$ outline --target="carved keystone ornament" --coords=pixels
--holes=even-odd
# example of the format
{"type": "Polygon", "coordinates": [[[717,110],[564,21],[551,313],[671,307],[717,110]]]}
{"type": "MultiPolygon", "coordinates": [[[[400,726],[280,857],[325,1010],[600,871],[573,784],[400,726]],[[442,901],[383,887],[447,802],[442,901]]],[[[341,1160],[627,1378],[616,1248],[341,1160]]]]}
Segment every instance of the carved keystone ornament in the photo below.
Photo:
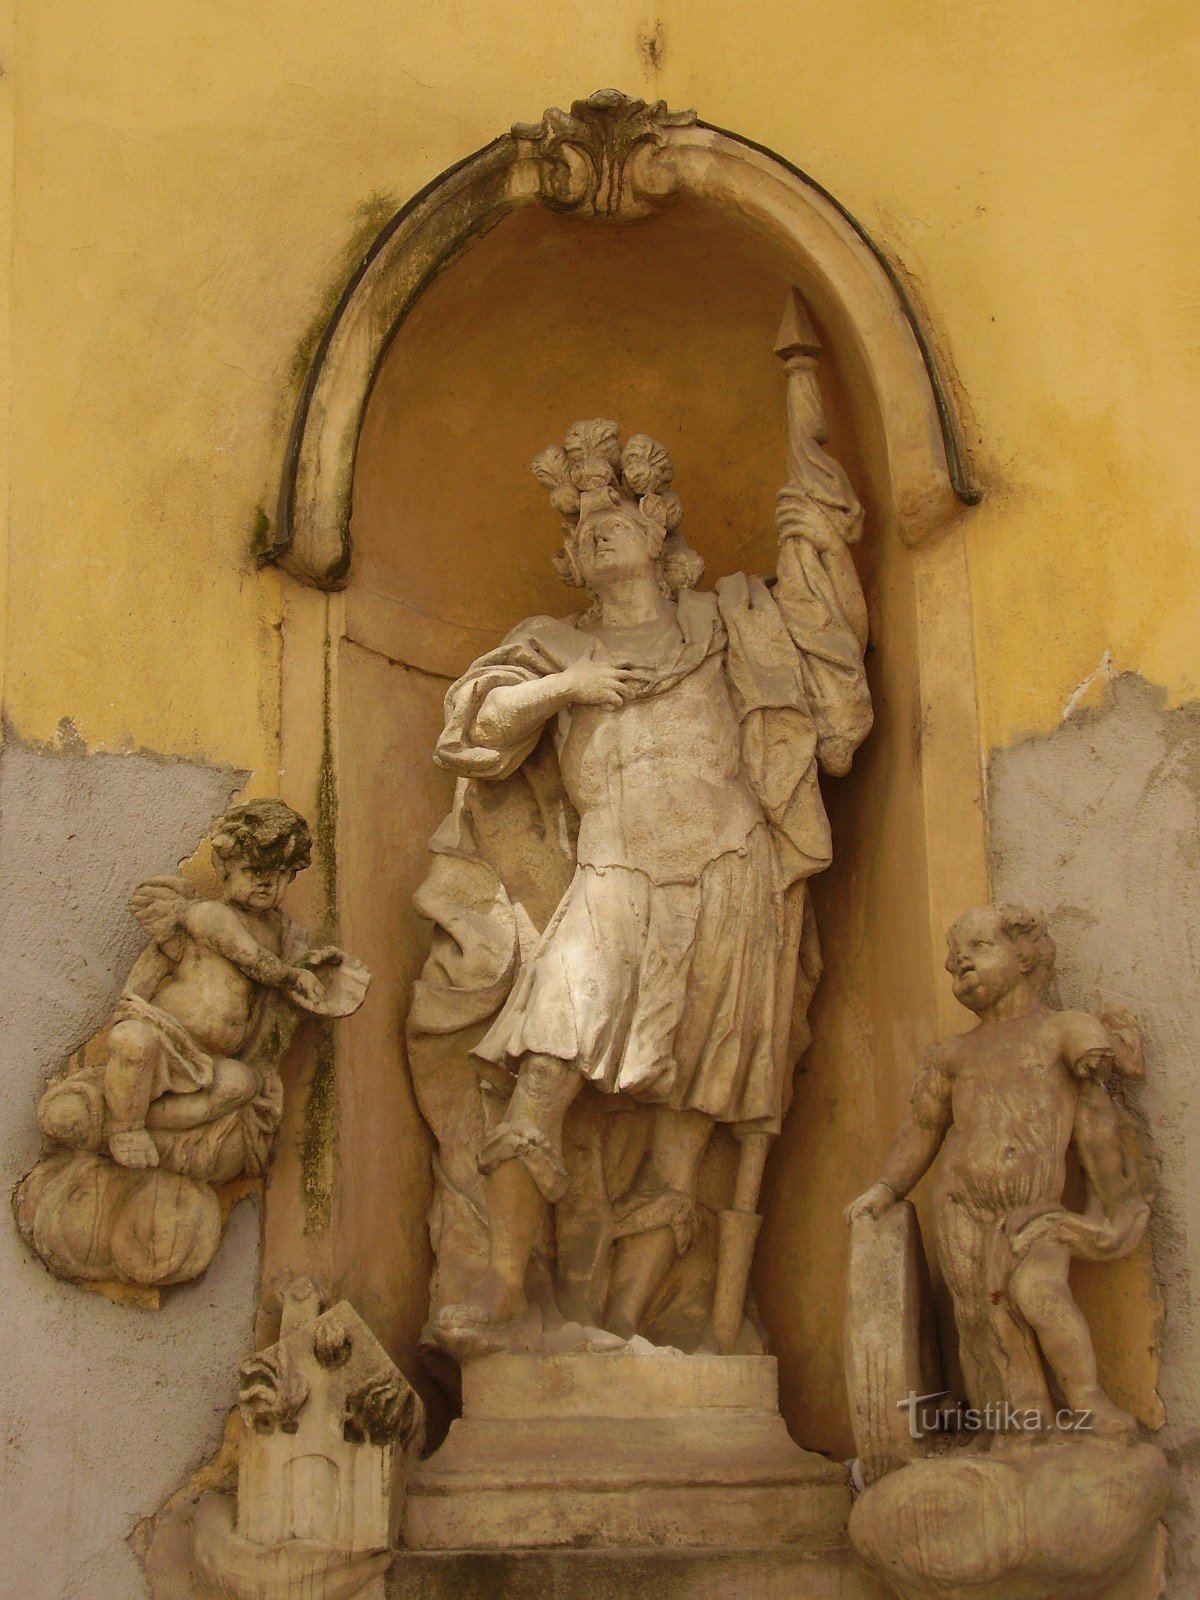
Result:
{"type": "Polygon", "coordinates": [[[541,200],[550,208],[566,212],[581,211],[599,216],[632,218],[643,215],[669,199],[675,183],[668,164],[661,160],[668,130],[694,125],[695,111],[670,112],[662,99],[653,103],[629,98],[617,90],[602,90],[572,104],[570,113],[548,108],[540,123],[516,123],[511,130],[515,141],[531,145],[541,173],[541,200]]]}

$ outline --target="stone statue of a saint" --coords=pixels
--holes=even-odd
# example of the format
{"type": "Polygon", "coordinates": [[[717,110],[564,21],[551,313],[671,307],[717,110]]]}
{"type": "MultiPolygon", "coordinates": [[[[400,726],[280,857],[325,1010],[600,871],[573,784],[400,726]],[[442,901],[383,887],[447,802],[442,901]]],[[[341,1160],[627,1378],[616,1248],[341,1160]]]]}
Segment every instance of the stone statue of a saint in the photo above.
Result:
{"type": "Polygon", "coordinates": [[[817,345],[791,309],[791,477],[778,503],[779,562],[774,584],[738,573],[699,593],[703,562],[683,541],[668,451],[644,434],[622,441],[613,421],[581,421],[532,465],[565,523],[558,572],[590,598],[578,615],[527,619],[451,686],[436,760],[459,777],[454,810],[432,842],[434,865],[417,903],[437,924],[432,954],[414,996],[409,1041],[420,1099],[442,1147],[433,1236],[440,1257],[430,1341],[455,1356],[530,1345],[563,1317],[626,1339],[647,1328],[665,1279],[696,1238],[700,1169],[716,1125],[731,1131],[739,1150],[709,1203],[719,1214],[716,1273],[675,1296],[693,1302],[690,1334],[658,1326],[657,1338],[696,1348],[732,1348],[740,1335],[763,1161],[787,1103],[795,1056],[794,1005],[802,1018],[818,969],[804,884],[831,859],[817,769],[844,774],[872,719],[863,663],[867,614],[848,546],[861,530],[861,511],[842,470],[818,447],[825,437],[813,370],[817,345]],[[471,1026],[470,1061],[485,1090],[477,1123],[450,1105],[444,1046],[471,1026]],[[463,1248],[464,1210],[486,1225],[486,1252],[463,1248]]]}

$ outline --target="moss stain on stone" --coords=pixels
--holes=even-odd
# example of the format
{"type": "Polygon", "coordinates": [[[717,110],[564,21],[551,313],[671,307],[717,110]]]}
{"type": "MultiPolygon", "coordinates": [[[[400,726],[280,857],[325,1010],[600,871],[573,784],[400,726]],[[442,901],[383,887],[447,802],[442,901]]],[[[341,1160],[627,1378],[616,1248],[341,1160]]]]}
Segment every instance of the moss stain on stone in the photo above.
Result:
{"type": "MultiPolygon", "coordinates": [[[[332,1023],[320,1023],[312,1075],[308,1088],[299,1146],[302,1191],[305,1214],[305,1235],[327,1231],[331,1218],[333,1181],[338,1142],[335,1047],[332,1023]]],[[[324,644],[322,708],[322,746],[314,834],[324,900],[322,942],[334,942],[337,926],[337,870],[336,857],[337,797],[332,745],[332,643],[327,626],[324,644]]]]}
{"type": "Polygon", "coordinates": [[[315,839],[323,882],[324,902],[324,940],[335,940],[337,923],[337,876],[336,843],[338,808],[332,745],[332,642],[327,628],[324,644],[322,701],[323,739],[318,785],[315,839]]]}
{"type": "Polygon", "coordinates": [[[251,527],[250,538],[250,551],[252,559],[260,565],[269,560],[274,552],[271,520],[264,509],[260,506],[256,508],[251,527]]]}
{"type": "Polygon", "coordinates": [[[296,390],[302,385],[320,343],[341,302],[349,277],[359,268],[380,233],[400,207],[393,197],[377,191],[358,205],[354,212],[352,232],[331,271],[329,285],[308,325],[296,346],[288,376],[290,385],[296,390]]]}
{"type": "Polygon", "coordinates": [[[337,1144],[337,1118],[335,1064],[332,1023],[326,1021],[319,1024],[313,1073],[309,1084],[299,1145],[302,1191],[305,1215],[304,1231],[306,1236],[327,1232],[331,1221],[333,1169],[337,1144]]]}

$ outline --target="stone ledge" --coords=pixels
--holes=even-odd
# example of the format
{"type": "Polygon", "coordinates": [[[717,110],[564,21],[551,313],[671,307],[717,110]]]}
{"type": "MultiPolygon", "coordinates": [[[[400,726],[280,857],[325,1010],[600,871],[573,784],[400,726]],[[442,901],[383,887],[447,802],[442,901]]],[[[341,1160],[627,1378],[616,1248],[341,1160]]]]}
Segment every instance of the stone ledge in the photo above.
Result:
{"type": "Polygon", "coordinates": [[[387,1600],[894,1600],[894,1596],[850,1551],[838,1548],[818,1555],[777,1546],[757,1549],[693,1548],[612,1548],[506,1551],[400,1552],[386,1579],[387,1600]]]}

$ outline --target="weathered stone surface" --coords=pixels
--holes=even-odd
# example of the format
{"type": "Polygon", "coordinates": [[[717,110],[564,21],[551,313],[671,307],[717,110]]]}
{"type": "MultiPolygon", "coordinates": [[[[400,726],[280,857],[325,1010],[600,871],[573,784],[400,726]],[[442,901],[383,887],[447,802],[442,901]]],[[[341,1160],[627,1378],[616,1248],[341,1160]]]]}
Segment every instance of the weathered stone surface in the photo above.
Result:
{"type": "Polygon", "coordinates": [[[350,1556],[387,1548],[395,1536],[394,1520],[410,1457],[419,1450],[425,1433],[422,1403],[352,1306],[344,1300],[322,1312],[303,1291],[309,1280],[298,1279],[285,1290],[282,1337],[275,1345],[243,1361],[240,1387],[243,1433],[239,1462],[237,1533],[253,1544],[276,1547],[295,1540],[315,1542],[350,1556]],[[301,1303],[313,1307],[309,1315],[296,1311],[301,1303]]]}
{"type": "Polygon", "coordinates": [[[538,124],[524,124],[451,170],[420,202],[400,213],[338,309],[315,363],[313,385],[297,419],[298,451],[288,467],[280,554],[286,565],[303,580],[332,588],[344,582],[351,564],[349,503],[364,409],[388,342],[425,287],[473,241],[518,207],[535,204],[628,216],[651,209],[676,192],[747,223],[795,256],[821,261],[825,310],[848,345],[865,354],[881,404],[878,413],[900,525],[915,540],[944,525],[959,495],[973,505],[979,494],[969,484],[946,397],[914,336],[915,316],[857,227],[799,172],[746,142],[698,124],[694,115],[604,89],[566,111],[552,107],[538,124]]]}
{"type": "Polygon", "coordinates": [[[938,1160],[933,1196],[938,1260],[952,1295],[967,1397],[988,1430],[1053,1430],[1056,1399],[1089,1431],[1130,1435],[1137,1426],[1100,1387],[1090,1331],[1071,1293],[1067,1275],[1073,1255],[1097,1262],[1118,1259],[1138,1246],[1149,1219],[1148,1174],[1130,1140],[1114,1085],[1144,1076],[1140,1030],[1126,1011],[1102,1006],[1098,1015],[1053,1009],[1045,1002],[1054,974],[1055,948],[1042,917],[1007,903],[968,911],[949,931],[947,964],[956,998],[979,1018],[976,1028],[929,1048],[914,1086],[911,1113],[894,1140],[879,1181],[847,1209],[856,1226],[883,1217],[938,1160]],[[1087,1185],[1083,1211],[1065,1209],[1066,1161],[1073,1150],[1087,1185]],[[992,1407],[1018,1412],[1016,1421],[987,1421],[992,1407]]]}
{"type": "Polygon", "coordinates": [[[942,1387],[928,1272],[915,1211],[906,1201],[888,1209],[879,1219],[861,1218],[852,1225],[845,1330],[846,1374],[854,1434],[864,1481],[869,1484],[890,1471],[924,1455],[926,1447],[911,1424],[912,1406],[905,1405],[911,1396],[927,1397],[933,1405],[942,1387]]]}
{"type": "MultiPolygon", "coordinates": [[[[1136,1423],[1100,1387],[1091,1332],[1067,1281],[1071,1258],[1112,1261],[1136,1248],[1150,1212],[1148,1175],[1115,1085],[1144,1076],[1141,1032],[1127,1012],[1109,1004],[1094,1014],[1049,1007],[1056,951],[1043,918],[1010,903],[966,912],[950,928],[947,964],[956,998],[979,1018],[975,1029],[930,1048],[914,1084],[911,1113],[894,1140],[879,1180],[846,1211],[858,1236],[889,1226],[901,1199],[937,1161],[933,1208],[939,1262],[953,1301],[968,1402],[963,1424],[991,1453],[951,1448],[938,1459],[911,1462],[874,1481],[855,1505],[848,1528],[856,1549],[890,1580],[904,1600],[1156,1600],[1157,1533],[1169,1483],[1162,1451],[1136,1440],[1136,1423]],[[1068,1152],[1077,1155],[1086,1190],[1083,1210],[1064,1207],[1068,1152]]],[[[874,1453],[872,1477],[902,1450],[876,1449],[887,1400],[870,1392],[872,1361],[884,1372],[899,1352],[886,1282],[882,1301],[848,1337],[849,1375],[874,1453]]],[[[915,1241],[915,1215],[904,1220],[915,1241]]]]}
{"type": "Polygon", "coordinates": [[[467,1364],[464,1375],[464,1412],[439,1450],[413,1472],[404,1511],[403,1544],[412,1549],[466,1549],[585,1545],[623,1546],[652,1545],[758,1548],[778,1542],[809,1552],[839,1542],[849,1513],[850,1491],[845,1468],[795,1446],[778,1415],[774,1358],[763,1356],[705,1356],[656,1351],[642,1343],[642,1355],[620,1350],[555,1356],[493,1355],[467,1364]]]}
{"type": "MultiPolygon", "coordinates": [[[[224,1248],[202,1281],[181,1287],[158,1312],[133,1314],[98,1294],[84,1294],[49,1274],[9,1223],[0,1229],[0,1271],[5,1287],[0,1317],[7,1346],[22,1353],[0,1375],[0,1412],[6,1419],[8,1446],[1,1475],[0,1570],[17,1575],[23,1600],[58,1600],[75,1590],[94,1600],[131,1600],[142,1584],[129,1533],[216,1444],[234,1394],[232,1375],[248,1339],[257,1284],[260,1217],[255,1199],[233,1209],[224,1248]],[[134,1417],[154,1421],[130,1431],[134,1417]]],[[[0,1080],[0,1147],[9,1183],[36,1161],[41,1140],[30,1112],[50,1068],[104,1022],[138,948],[138,930],[121,905],[122,888],[185,856],[213,817],[229,803],[246,775],[223,768],[141,754],[89,754],[66,736],[61,750],[30,749],[8,731],[0,751],[0,963],[5,975],[5,1047],[9,1068],[0,1080]]]]}
{"type": "Polygon", "coordinates": [[[864,664],[868,615],[850,549],[860,539],[864,514],[843,468],[823,450],[829,435],[815,370],[820,345],[793,291],[778,347],[788,378],[788,479],[777,498],[777,583],[734,573],[712,595],[696,592],[704,562],[685,542],[671,456],[660,442],[599,417],[577,423],[531,464],[564,528],[554,568],[591,603],[574,617],[530,617],[451,685],[436,760],[458,778],[454,810],[431,842],[432,864],[416,904],[436,924],[431,956],[413,992],[407,1035],[417,1093],[441,1147],[432,1232],[438,1263],[428,1342],[459,1363],[495,1350],[536,1348],[562,1318],[627,1339],[638,1333],[684,1349],[753,1349],[759,1340],[745,1313],[764,1160],[790,1098],[796,1050],[819,969],[807,880],[833,858],[817,773],[844,774],[872,721],[864,664]],[[703,1167],[718,1128],[733,1131],[738,1169],[719,1186],[716,1262],[708,1273],[687,1260],[702,1230],[699,1201],[703,1167]]]}
{"type": "Polygon", "coordinates": [[[1147,1079],[1136,1106],[1153,1151],[1160,1180],[1146,1245],[1117,1266],[1076,1268],[1076,1291],[1095,1334],[1105,1385],[1118,1401],[1152,1427],[1172,1466],[1173,1486],[1165,1519],[1171,1535],[1171,1595],[1186,1600],[1200,1592],[1200,1309],[1194,1287],[1200,1270],[1200,1106],[1195,1089],[1195,1063],[1200,1057],[1200,1014],[1196,994],[1196,952],[1200,947],[1200,881],[1196,853],[1200,829],[1200,705],[1194,700],[1173,707],[1165,689],[1106,663],[1055,731],[992,753],[989,771],[990,836],[996,892],[1014,900],[1035,896],[1046,912],[1058,949],[1059,988],[1065,1004],[1088,1007],[1105,995],[1119,998],[1146,1021],[1147,1079]]]}
{"type": "Polygon", "coordinates": [[[889,1590],[846,1549],[833,1549],[814,1555],[795,1548],[777,1547],[753,1549],[620,1549],[616,1548],[462,1552],[401,1552],[387,1576],[387,1600],[888,1600],[889,1590]]]}
{"type": "Polygon", "coordinates": [[[128,907],[150,939],[128,975],[103,1040],[55,1073],[39,1100],[37,1116],[48,1149],[13,1197],[21,1234],[54,1274],[71,1280],[156,1287],[188,1280],[205,1270],[221,1239],[222,1213],[215,1186],[267,1172],[282,1111],[281,1057],[302,1013],[345,1016],[360,1006],[370,978],[363,967],[334,947],[310,948],[306,932],[278,909],[283,893],[310,856],[311,840],[304,819],[281,802],[268,800],[238,806],[221,818],[208,837],[221,894],[205,900],[185,877],[153,877],[135,889],[128,907]]]}
{"type": "Polygon", "coordinates": [[[399,1508],[410,1464],[424,1440],[424,1413],[421,1402],[352,1306],[344,1300],[322,1311],[320,1286],[305,1276],[295,1276],[281,1285],[281,1335],[277,1343],[243,1361],[240,1373],[240,1425],[228,1437],[229,1452],[202,1481],[199,1477],[169,1500],[148,1535],[145,1567],[155,1600],[350,1600],[382,1600],[381,1578],[392,1556],[399,1508]],[[236,1454],[237,1495],[229,1493],[229,1469],[236,1454]]]}
{"type": "Polygon", "coordinates": [[[1082,1442],[1015,1448],[969,1459],[960,1455],[908,1465],[874,1485],[857,1501],[850,1519],[851,1536],[860,1554],[887,1576],[903,1600],[1159,1600],[1162,1552],[1156,1527],[1166,1502],[1169,1475],[1162,1452],[1148,1444],[1082,1442]]]}
{"type": "Polygon", "coordinates": [[[347,1600],[356,1595],[361,1600],[382,1600],[380,1581],[392,1558],[387,1548],[354,1555],[315,1540],[294,1539],[278,1545],[264,1545],[240,1535],[235,1528],[235,1503],[229,1495],[209,1494],[198,1504],[191,1529],[197,1552],[197,1568],[191,1587],[213,1600],[347,1600]]]}
{"type": "MultiPolygon", "coordinates": [[[[328,775],[338,784],[338,926],[386,988],[338,1035],[336,1075],[323,1079],[322,1161],[337,1190],[329,1245],[306,1226],[328,1195],[293,1156],[308,1128],[288,1123],[277,1159],[267,1237],[270,1260],[325,1273],[324,1248],[411,1372],[425,1308],[430,1166],[409,1090],[409,1063],[395,1033],[429,937],[410,905],[426,864],[423,845],[451,808],[453,780],[427,760],[443,725],[444,678],[455,679],[520,618],[568,610],[547,560],[558,529],[524,463],[599,394],[604,410],[667,440],[693,536],[714,572],[771,572],[776,555],[770,491],[783,480],[782,374],[772,350],[787,269],[728,212],[682,204],[629,229],[580,224],[532,205],[505,221],[431,281],[381,366],[355,456],[354,553],[345,591],[332,599],[286,584],[285,661],[290,690],[283,719],[287,795],[300,806],[328,775]],[[319,692],[324,638],[330,677],[328,738],[305,716],[313,679],[319,692]],[[471,385],[444,384],[449,368],[476,374],[471,385]]],[[[982,863],[975,710],[962,531],[915,555],[897,534],[881,437],[861,422],[873,341],[841,341],[827,288],[811,301],[824,345],[819,378],[837,456],[871,510],[870,534],[853,551],[878,625],[870,663],[881,723],[852,779],[825,785],[840,857],[819,880],[819,925],[833,976],[822,997],[823,1028],[795,1082],[797,1101],[768,1170],[764,1224],[753,1269],[757,1307],[781,1364],[783,1404],[794,1437],[842,1458],[854,1454],[841,1377],[841,1284],[848,1238],[836,1225],[850,1171],[865,1173],[911,1066],[913,1041],[931,1027],[934,982],[927,930],[932,879],[954,886],[933,905],[980,897],[962,863],[971,839],[982,863]]],[[[700,1230],[686,1264],[710,1263],[736,1146],[720,1129],[713,1135],[713,1182],[701,1186],[700,1230]]],[[[465,1047],[456,1070],[447,1054],[423,1080],[444,1097],[465,1077],[464,1105],[481,1115],[465,1047]]],[[[479,1229],[479,1210],[464,1190],[437,1218],[442,1231],[479,1229]]],[[[460,1301],[478,1257],[447,1283],[442,1249],[437,1292],[460,1301]]],[[[439,225],[454,204],[435,188],[439,225]]]]}

